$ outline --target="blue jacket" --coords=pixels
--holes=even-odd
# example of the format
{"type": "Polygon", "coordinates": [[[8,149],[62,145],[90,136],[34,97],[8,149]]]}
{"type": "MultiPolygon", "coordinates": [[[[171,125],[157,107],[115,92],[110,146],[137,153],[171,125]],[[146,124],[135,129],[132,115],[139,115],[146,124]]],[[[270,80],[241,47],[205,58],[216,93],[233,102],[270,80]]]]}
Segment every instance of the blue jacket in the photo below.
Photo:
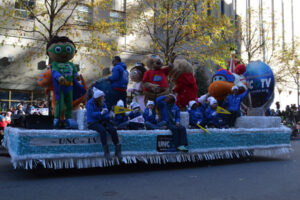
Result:
{"type": "Polygon", "coordinates": [[[130,119],[130,120],[142,115],[141,112],[134,113],[134,111],[131,111],[128,116],[130,119]]]}
{"type": "Polygon", "coordinates": [[[174,104],[168,104],[164,101],[166,97],[167,96],[161,96],[157,98],[156,101],[158,108],[160,111],[161,117],[161,121],[165,121],[169,124],[173,124],[173,125],[178,122],[179,124],[180,122],[180,111],[178,107],[174,104]]]}
{"type": "Polygon", "coordinates": [[[86,106],[87,112],[87,123],[91,123],[101,121],[108,121],[109,119],[109,114],[107,111],[106,113],[102,115],[101,112],[104,108],[107,108],[106,104],[104,103],[101,108],[97,106],[94,101],[94,98],[92,98],[87,102],[86,106]]]}
{"type": "Polygon", "coordinates": [[[116,123],[117,124],[119,125],[124,122],[128,121],[128,117],[124,114],[116,114],[114,120],[116,123]]]}
{"type": "Polygon", "coordinates": [[[156,112],[154,108],[152,111],[152,115],[149,116],[149,110],[151,109],[147,108],[144,110],[143,116],[145,121],[147,121],[154,124],[158,123],[156,121],[156,112]]]}
{"type": "Polygon", "coordinates": [[[129,78],[129,74],[126,67],[125,63],[121,62],[119,62],[114,66],[112,70],[112,74],[108,79],[111,83],[112,87],[115,88],[127,89],[128,82],[129,78]]]}
{"type": "Polygon", "coordinates": [[[207,108],[205,113],[206,119],[207,124],[209,125],[211,124],[217,127],[220,127],[222,124],[222,119],[220,115],[220,114],[217,113],[216,110],[211,109],[211,108],[209,105],[208,108],[207,108]]]}
{"type": "Polygon", "coordinates": [[[189,110],[189,118],[190,122],[188,122],[192,125],[196,125],[198,121],[200,123],[204,121],[204,117],[200,107],[199,107],[197,108],[193,110],[191,110],[193,109],[189,110]]]}
{"type": "Polygon", "coordinates": [[[198,107],[202,113],[204,116],[204,114],[206,110],[209,105],[205,103],[203,104],[199,107],[198,107]]]}
{"type": "Polygon", "coordinates": [[[227,108],[227,110],[232,111],[240,111],[241,102],[242,102],[244,98],[248,95],[249,91],[250,90],[245,91],[244,93],[236,95],[232,94],[227,96],[223,103],[224,108],[227,108]]]}

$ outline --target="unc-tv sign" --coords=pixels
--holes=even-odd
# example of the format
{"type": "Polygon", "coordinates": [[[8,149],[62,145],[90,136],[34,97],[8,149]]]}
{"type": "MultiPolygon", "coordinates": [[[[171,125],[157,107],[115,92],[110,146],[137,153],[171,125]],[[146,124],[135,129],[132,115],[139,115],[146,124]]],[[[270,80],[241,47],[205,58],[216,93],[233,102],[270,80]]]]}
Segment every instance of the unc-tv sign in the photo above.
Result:
{"type": "MultiPolygon", "coordinates": [[[[263,62],[259,61],[255,61],[249,63],[246,68],[246,72],[244,74],[245,77],[249,87],[251,97],[252,107],[255,108],[263,106],[264,104],[270,100],[273,94],[274,90],[275,82],[273,73],[271,69],[268,65],[263,62]]],[[[249,104],[248,99],[245,103],[249,106],[249,104]]]]}

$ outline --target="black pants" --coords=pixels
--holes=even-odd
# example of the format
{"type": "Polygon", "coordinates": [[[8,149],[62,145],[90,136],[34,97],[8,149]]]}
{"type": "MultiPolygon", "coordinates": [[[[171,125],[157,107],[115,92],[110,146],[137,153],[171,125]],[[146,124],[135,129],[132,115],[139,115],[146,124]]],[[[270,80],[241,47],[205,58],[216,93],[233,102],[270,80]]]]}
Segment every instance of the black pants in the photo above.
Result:
{"type": "Polygon", "coordinates": [[[241,113],[238,111],[230,111],[231,113],[232,114],[228,116],[228,125],[231,127],[233,127],[235,124],[236,119],[241,116],[241,113]]]}
{"type": "Polygon", "coordinates": [[[89,129],[97,131],[100,134],[101,142],[103,146],[107,145],[107,132],[111,135],[112,139],[112,140],[114,144],[115,145],[119,144],[119,140],[118,136],[117,131],[113,126],[113,125],[108,122],[102,123],[97,122],[95,123],[89,124],[88,127],[89,129]]]}
{"type": "Polygon", "coordinates": [[[182,146],[182,145],[187,146],[188,144],[186,130],[186,128],[181,125],[178,127],[174,126],[176,125],[170,125],[169,123],[168,128],[169,129],[170,129],[172,133],[173,141],[175,147],[182,146]]]}

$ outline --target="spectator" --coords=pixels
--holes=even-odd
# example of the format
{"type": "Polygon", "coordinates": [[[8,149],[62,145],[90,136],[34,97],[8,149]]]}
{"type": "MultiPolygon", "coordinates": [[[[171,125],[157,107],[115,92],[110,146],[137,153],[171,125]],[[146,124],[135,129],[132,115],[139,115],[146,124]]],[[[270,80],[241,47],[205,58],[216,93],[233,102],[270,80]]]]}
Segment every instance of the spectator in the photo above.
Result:
{"type": "Polygon", "coordinates": [[[111,123],[109,119],[108,110],[105,103],[104,102],[104,95],[105,95],[103,91],[96,89],[94,86],[93,91],[93,98],[91,98],[88,102],[86,106],[87,110],[87,118],[88,128],[97,131],[100,135],[102,145],[104,153],[105,158],[109,160],[111,159],[109,149],[109,147],[107,143],[107,138],[106,134],[107,132],[111,135],[113,143],[114,143],[115,147],[115,156],[119,159],[121,159],[121,145],[119,141],[118,135],[116,130],[111,123]]]}
{"type": "Polygon", "coordinates": [[[248,95],[249,91],[250,90],[247,90],[241,94],[238,94],[238,88],[237,86],[233,86],[232,89],[233,94],[227,96],[223,103],[224,108],[225,108],[231,113],[228,117],[228,123],[229,127],[233,127],[235,123],[236,119],[236,118],[241,116],[241,112],[240,107],[241,107],[241,103],[246,96],[248,95]]]}
{"type": "Polygon", "coordinates": [[[21,116],[25,115],[25,112],[23,110],[23,106],[20,102],[18,105],[17,103],[17,109],[14,113],[14,115],[23,115],[21,116]]]}
{"type": "Polygon", "coordinates": [[[158,123],[156,119],[156,111],[154,106],[154,102],[150,100],[148,100],[145,111],[144,110],[143,116],[145,121],[145,125],[147,129],[151,130],[156,129],[160,129],[166,125],[166,123],[165,121],[161,122],[158,123]]]}
{"type": "Polygon", "coordinates": [[[161,96],[156,99],[157,105],[161,115],[161,121],[165,121],[167,125],[168,129],[170,129],[172,133],[173,139],[173,144],[178,151],[183,151],[185,152],[189,150],[185,147],[187,147],[188,143],[187,139],[186,128],[181,125],[180,124],[180,111],[178,107],[175,104],[176,97],[172,94],[170,94],[165,96],[161,96]]]}
{"type": "Polygon", "coordinates": [[[108,79],[111,83],[113,90],[114,94],[110,102],[106,102],[108,103],[108,108],[109,110],[112,109],[112,106],[117,104],[118,99],[122,99],[123,102],[126,102],[127,94],[126,90],[127,90],[128,81],[129,77],[129,73],[128,73],[126,64],[122,62],[121,63],[121,58],[119,56],[115,56],[112,62],[113,66],[114,66],[112,70],[112,74],[108,79]]]}

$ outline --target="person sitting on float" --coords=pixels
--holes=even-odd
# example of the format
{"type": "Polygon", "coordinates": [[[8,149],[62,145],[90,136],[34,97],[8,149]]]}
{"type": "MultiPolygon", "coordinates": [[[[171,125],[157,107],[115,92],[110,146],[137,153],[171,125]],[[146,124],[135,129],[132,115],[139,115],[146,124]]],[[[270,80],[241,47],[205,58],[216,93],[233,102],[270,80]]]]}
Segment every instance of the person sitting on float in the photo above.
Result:
{"type": "Polygon", "coordinates": [[[199,98],[198,97],[199,108],[203,114],[203,116],[206,110],[209,105],[210,102],[208,101],[209,95],[208,93],[203,95],[199,98]]]}
{"type": "Polygon", "coordinates": [[[166,124],[166,122],[165,121],[159,122],[157,122],[156,117],[156,112],[155,108],[154,101],[148,100],[146,107],[146,109],[144,111],[143,116],[145,121],[145,125],[148,130],[158,129],[162,129],[166,124]]]}
{"type": "Polygon", "coordinates": [[[179,108],[175,105],[176,96],[173,94],[169,94],[165,96],[161,96],[156,99],[156,102],[161,115],[161,121],[165,121],[167,125],[167,128],[171,130],[173,139],[173,144],[175,148],[179,151],[183,151],[186,152],[189,150],[187,149],[188,143],[187,138],[186,129],[184,126],[180,125],[180,112],[179,108]]]}
{"type": "Polygon", "coordinates": [[[213,97],[209,97],[208,99],[210,102],[210,104],[206,110],[205,114],[207,126],[210,128],[221,128],[223,124],[223,121],[220,115],[220,114],[217,113],[217,108],[218,104],[217,100],[213,97]]]}
{"type": "Polygon", "coordinates": [[[225,99],[223,103],[223,107],[229,111],[230,113],[231,111],[231,115],[228,116],[228,122],[229,127],[233,127],[235,124],[236,119],[241,116],[241,112],[240,107],[241,107],[241,103],[249,93],[249,90],[247,90],[241,94],[238,93],[238,88],[237,86],[233,86],[232,88],[232,92],[233,94],[228,95],[225,99]]]}
{"type": "MultiPolygon", "coordinates": [[[[114,124],[117,126],[118,130],[127,129],[128,123],[128,114],[126,113],[117,113],[119,114],[115,114],[114,120],[114,124]]],[[[121,108],[125,108],[124,105],[124,104],[123,100],[120,99],[117,103],[116,107],[117,106],[121,108]]]]}
{"type": "Polygon", "coordinates": [[[129,129],[134,130],[143,130],[144,128],[144,124],[140,122],[138,121],[140,120],[136,120],[136,121],[133,119],[138,119],[138,117],[142,116],[141,109],[140,105],[137,103],[133,102],[131,105],[131,109],[134,111],[132,111],[128,114],[129,120],[130,120],[128,125],[129,129]]]}
{"type": "Polygon", "coordinates": [[[93,98],[92,98],[88,101],[86,106],[87,112],[87,117],[88,129],[94,130],[98,132],[100,135],[102,145],[104,153],[104,157],[109,160],[111,159],[110,153],[109,151],[109,147],[107,143],[107,133],[109,133],[115,146],[115,156],[119,159],[121,159],[121,145],[119,142],[117,131],[110,122],[108,110],[106,104],[104,103],[104,99],[105,95],[103,91],[99,90],[94,87],[93,90],[93,98]]]}
{"type": "Polygon", "coordinates": [[[193,100],[189,102],[189,111],[188,109],[189,115],[189,123],[192,129],[193,128],[199,128],[198,124],[201,126],[205,126],[205,122],[203,113],[199,106],[198,106],[196,101],[193,100]]]}

